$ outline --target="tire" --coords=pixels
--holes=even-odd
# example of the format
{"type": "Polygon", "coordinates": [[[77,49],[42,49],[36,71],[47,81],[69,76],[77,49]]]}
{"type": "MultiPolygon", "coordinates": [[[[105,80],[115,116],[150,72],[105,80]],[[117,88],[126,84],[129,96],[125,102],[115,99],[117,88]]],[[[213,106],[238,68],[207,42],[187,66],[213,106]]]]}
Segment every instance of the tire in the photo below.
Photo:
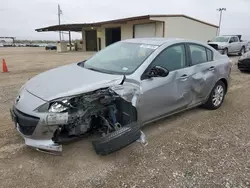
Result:
{"type": "Polygon", "coordinates": [[[202,105],[202,107],[203,107],[210,110],[215,110],[219,108],[222,104],[223,103],[226,91],[226,89],[225,85],[222,81],[218,81],[215,85],[210,94],[208,99],[205,104],[202,105]],[[215,101],[215,96],[214,96],[216,91],[218,88],[222,88],[223,89],[222,94],[216,96],[219,98],[217,98],[220,102],[216,104],[215,101]]]}
{"type": "Polygon", "coordinates": [[[240,51],[241,52],[237,54],[239,55],[243,55],[245,52],[245,47],[243,46],[240,51]]]}
{"type": "Polygon", "coordinates": [[[228,49],[226,47],[223,51],[223,55],[228,55],[228,49]]]}
{"type": "Polygon", "coordinates": [[[96,153],[99,155],[107,155],[114,152],[119,150],[131,144],[140,138],[141,134],[141,132],[138,125],[136,123],[132,123],[123,127],[118,130],[96,140],[92,141],[92,144],[96,153]]]}

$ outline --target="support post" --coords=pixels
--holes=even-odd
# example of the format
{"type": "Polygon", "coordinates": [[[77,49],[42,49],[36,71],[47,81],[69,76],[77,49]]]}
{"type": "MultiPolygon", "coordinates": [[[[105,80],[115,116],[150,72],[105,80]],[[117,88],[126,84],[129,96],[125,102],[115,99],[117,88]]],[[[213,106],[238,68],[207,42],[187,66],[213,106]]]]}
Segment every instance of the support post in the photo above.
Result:
{"type": "Polygon", "coordinates": [[[69,30],[69,40],[70,50],[70,52],[72,48],[71,45],[71,32],[69,30]]]}

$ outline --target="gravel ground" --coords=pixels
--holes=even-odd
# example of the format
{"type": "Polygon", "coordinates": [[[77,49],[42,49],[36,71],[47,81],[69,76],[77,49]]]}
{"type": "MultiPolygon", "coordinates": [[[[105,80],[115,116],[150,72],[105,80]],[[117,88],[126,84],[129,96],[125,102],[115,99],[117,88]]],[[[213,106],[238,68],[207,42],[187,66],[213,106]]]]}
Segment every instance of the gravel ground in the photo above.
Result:
{"type": "MultiPolygon", "coordinates": [[[[191,187],[214,188],[223,187],[227,188],[234,187],[250,187],[250,115],[250,75],[241,73],[234,66],[231,74],[232,80],[228,93],[221,108],[215,111],[210,111],[199,108],[193,109],[159,121],[146,126],[143,130],[147,137],[148,145],[144,146],[137,142],[122,150],[107,156],[101,157],[96,155],[88,138],[63,146],[63,156],[53,156],[38,152],[27,147],[23,144],[23,140],[14,129],[9,116],[9,108],[19,89],[28,79],[45,70],[86,58],[92,53],[82,53],[76,52],[60,54],[39,48],[0,48],[0,57],[6,59],[10,73],[0,73],[0,183],[0,187],[52,187],[56,188],[71,187],[98,187],[102,188],[119,187],[129,187],[133,188],[140,187],[191,187]]],[[[234,56],[231,60],[236,61],[238,57],[234,56]]]]}

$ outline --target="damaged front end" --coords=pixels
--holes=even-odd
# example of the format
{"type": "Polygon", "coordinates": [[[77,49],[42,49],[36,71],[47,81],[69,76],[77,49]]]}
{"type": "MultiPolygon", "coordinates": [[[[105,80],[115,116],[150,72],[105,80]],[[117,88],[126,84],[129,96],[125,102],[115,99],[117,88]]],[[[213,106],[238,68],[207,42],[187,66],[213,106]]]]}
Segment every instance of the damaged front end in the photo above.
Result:
{"type": "Polygon", "coordinates": [[[51,125],[60,124],[54,135],[53,140],[57,143],[63,142],[65,139],[68,140],[71,138],[77,137],[89,132],[96,130],[103,135],[110,133],[131,122],[136,121],[137,115],[136,108],[129,102],[125,100],[109,88],[103,88],[81,95],[63,99],[55,101],[50,104],[49,111],[51,112],[48,116],[48,124],[51,125]]]}
{"type": "Polygon", "coordinates": [[[136,106],[138,95],[140,94],[140,90],[132,84],[116,85],[99,89],[79,95],[61,98],[46,103],[36,109],[35,113],[40,115],[40,120],[38,124],[34,129],[34,133],[28,135],[24,135],[17,122],[17,128],[24,137],[26,145],[33,147],[40,151],[54,154],[59,153],[63,150],[61,144],[78,139],[90,134],[94,134],[98,136],[98,139],[94,140],[93,144],[95,151],[99,154],[107,154],[122,148],[140,138],[141,132],[137,123],[137,113],[136,106]]]}

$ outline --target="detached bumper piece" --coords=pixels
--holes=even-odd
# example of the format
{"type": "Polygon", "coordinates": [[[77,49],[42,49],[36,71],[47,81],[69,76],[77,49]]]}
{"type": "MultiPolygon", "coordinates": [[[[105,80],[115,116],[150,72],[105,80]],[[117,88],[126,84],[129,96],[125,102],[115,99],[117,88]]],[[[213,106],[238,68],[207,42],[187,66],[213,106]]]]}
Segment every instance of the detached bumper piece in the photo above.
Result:
{"type": "Polygon", "coordinates": [[[94,148],[97,154],[102,155],[107,155],[114,152],[119,150],[129,145],[139,139],[141,135],[141,132],[138,125],[136,123],[132,123],[123,127],[116,131],[106,135],[107,136],[102,137],[99,139],[92,142],[94,148]]]}
{"type": "Polygon", "coordinates": [[[250,59],[246,59],[242,61],[239,61],[238,64],[238,69],[241,71],[250,71],[250,59]]]}
{"type": "Polygon", "coordinates": [[[27,135],[28,136],[32,135],[40,119],[40,118],[32,116],[31,116],[20,111],[15,108],[13,108],[12,113],[15,117],[16,118],[11,118],[15,120],[14,124],[18,124],[18,127],[20,131],[23,135],[27,135]]]}

